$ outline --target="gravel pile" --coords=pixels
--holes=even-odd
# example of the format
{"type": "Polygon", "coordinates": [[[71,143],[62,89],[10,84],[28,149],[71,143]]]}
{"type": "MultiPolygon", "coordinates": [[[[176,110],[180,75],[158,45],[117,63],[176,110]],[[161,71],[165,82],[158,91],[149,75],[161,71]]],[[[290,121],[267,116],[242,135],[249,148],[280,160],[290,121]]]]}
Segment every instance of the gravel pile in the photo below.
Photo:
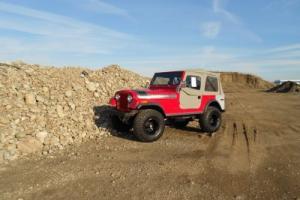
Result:
{"type": "Polygon", "coordinates": [[[268,90],[268,92],[281,93],[299,93],[300,91],[300,85],[295,82],[289,81],[287,81],[268,90]]]}
{"type": "Polygon", "coordinates": [[[118,90],[124,88],[138,88],[145,85],[146,79],[132,72],[122,69],[117,65],[110,66],[94,71],[81,68],[67,67],[63,68],[43,67],[36,65],[31,65],[19,62],[8,64],[0,63],[0,159],[0,163],[31,153],[37,153],[48,154],[58,149],[62,149],[68,145],[75,143],[80,143],[89,138],[101,137],[109,135],[109,123],[105,115],[101,120],[98,112],[105,109],[105,105],[113,94],[118,90]]]}

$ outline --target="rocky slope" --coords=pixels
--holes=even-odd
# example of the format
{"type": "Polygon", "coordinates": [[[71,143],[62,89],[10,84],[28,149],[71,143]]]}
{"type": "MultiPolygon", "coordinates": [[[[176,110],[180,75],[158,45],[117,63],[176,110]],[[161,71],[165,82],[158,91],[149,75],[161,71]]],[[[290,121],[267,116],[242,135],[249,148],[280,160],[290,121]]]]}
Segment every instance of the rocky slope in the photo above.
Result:
{"type": "Polygon", "coordinates": [[[122,69],[118,66],[111,66],[95,71],[78,68],[65,68],[43,67],[36,65],[28,65],[20,62],[9,64],[0,64],[0,141],[0,161],[16,159],[18,156],[36,152],[46,154],[50,153],[54,150],[63,148],[67,145],[74,143],[79,143],[88,138],[99,137],[110,133],[106,130],[107,125],[104,122],[99,129],[95,124],[95,106],[106,103],[116,90],[123,88],[134,88],[144,86],[146,79],[132,72],[122,69]]]}
{"type": "MultiPolygon", "coordinates": [[[[109,122],[106,117],[101,111],[107,109],[103,104],[106,104],[115,91],[124,88],[138,88],[144,86],[147,79],[135,73],[122,69],[118,66],[111,66],[98,70],[90,70],[82,68],[66,67],[67,68],[44,67],[36,65],[30,65],[20,62],[16,62],[9,64],[0,63],[0,162],[14,159],[20,156],[35,152],[37,153],[48,154],[58,149],[62,149],[68,145],[76,143],[80,143],[86,139],[105,136],[110,134],[109,127],[109,122]]],[[[221,76],[225,91],[229,91],[233,88],[267,88],[271,84],[255,76],[235,73],[223,73],[221,76]]]]}

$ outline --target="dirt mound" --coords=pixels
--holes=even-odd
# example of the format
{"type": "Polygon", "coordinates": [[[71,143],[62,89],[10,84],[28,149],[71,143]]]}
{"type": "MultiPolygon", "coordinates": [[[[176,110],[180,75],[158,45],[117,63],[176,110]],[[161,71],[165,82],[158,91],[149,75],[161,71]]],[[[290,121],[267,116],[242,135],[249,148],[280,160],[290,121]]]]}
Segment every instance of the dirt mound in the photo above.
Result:
{"type": "Polygon", "coordinates": [[[105,127],[105,122],[100,129],[95,125],[94,118],[95,106],[107,103],[109,99],[115,91],[124,88],[138,88],[145,85],[145,78],[132,72],[122,69],[118,66],[114,65],[96,71],[81,68],[65,67],[66,68],[44,67],[19,62],[10,64],[0,64],[0,130],[0,163],[4,160],[11,160],[17,158],[18,156],[34,152],[40,152],[44,154],[50,153],[56,149],[61,149],[70,144],[75,143],[79,143],[88,138],[98,137],[109,134],[105,127]]]}
{"type": "Polygon", "coordinates": [[[300,85],[299,85],[296,83],[291,81],[287,81],[268,90],[267,90],[268,92],[283,93],[289,93],[300,92],[300,85]]]}
{"type": "Polygon", "coordinates": [[[221,72],[221,76],[222,84],[224,88],[225,92],[234,91],[238,90],[238,91],[251,88],[256,89],[268,89],[274,86],[275,85],[257,76],[249,74],[244,74],[236,72],[221,72]]]}

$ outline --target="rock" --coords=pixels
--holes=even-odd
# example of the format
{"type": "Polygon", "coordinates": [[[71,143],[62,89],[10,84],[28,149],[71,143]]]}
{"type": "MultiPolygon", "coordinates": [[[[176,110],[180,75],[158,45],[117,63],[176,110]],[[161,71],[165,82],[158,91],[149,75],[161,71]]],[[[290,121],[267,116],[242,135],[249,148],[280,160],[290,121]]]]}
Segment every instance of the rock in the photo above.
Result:
{"type": "Polygon", "coordinates": [[[36,138],[42,143],[44,143],[46,136],[47,138],[48,132],[46,131],[40,131],[42,132],[38,132],[36,135],[36,138]]]}
{"type": "Polygon", "coordinates": [[[36,103],[36,99],[34,94],[30,93],[29,93],[25,95],[25,103],[28,105],[35,105],[36,103]]]}
{"type": "Polygon", "coordinates": [[[94,97],[99,98],[100,96],[101,95],[97,92],[95,92],[94,95],[94,97]]]}
{"type": "Polygon", "coordinates": [[[25,137],[27,135],[23,132],[19,132],[14,136],[18,139],[20,139],[25,137]]]}
{"type": "Polygon", "coordinates": [[[64,117],[63,107],[59,105],[58,104],[56,108],[57,114],[60,118],[62,118],[64,117]]]}
{"type": "Polygon", "coordinates": [[[31,153],[39,151],[42,149],[42,145],[41,142],[36,139],[32,137],[28,137],[18,143],[17,145],[17,149],[22,152],[28,154],[26,153],[31,153]]]}
{"type": "Polygon", "coordinates": [[[9,118],[8,120],[7,116],[2,116],[4,115],[0,116],[0,124],[6,124],[10,123],[9,118]]]}
{"type": "Polygon", "coordinates": [[[43,87],[42,89],[44,93],[48,93],[49,92],[49,88],[47,87],[43,87]]]}
{"type": "Polygon", "coordinates": [[[7,105],[5,108],[8,110],[12,108],[12,106],[11,105],[7,105]]]}
{"type": "Polygon", "coordinates": [[[72,87],[74,91],[77,91],[81,89],[81,86],[76,84],[73,84],[72,87]]]}
{"type": "Polygon", "coordinates": [[[46,102],[45,101],[45,100],[42,96],[38,95],[36,97],[36,101],[42,103],[46,102]]]}
{"type": "Polygon", "coordinates": [[[3,160],[12,160],[12,154],[11,156],[10,152],[6,151],[3,153],[3,160]]]}
{"type": "Polygon", "coordinates": [[[71,97],[72,96],[72,92],[73,91],[69,90],[65,92],[65,96],[67,97],[71,97]]]}
{"type": "Polygon", "coordinates": [[[85,77],[89,76],[88,72],[84,71],[82,71],[80,75],[80,77],[84,78],[85,77]]]}
{"type": "Polygon", "coordinates": [[[93,92],[97,89],[97,85],[96,84],[92,82],[88,82],[86,85],[87,89],[92,92],[93,92]]]}
{"type": "Polygon", "coordinates": [[[76,107],[74,103],[73,102],[69,102],[68,104],[72,110],[75,110],[76,107]]]}
{"type": "Polygon", "coordinates": [[[52,146],[56,146],[60,145],[59,140],[59,138],[55,136],[53,136],[50,141],[50,143],[52,146]]]}

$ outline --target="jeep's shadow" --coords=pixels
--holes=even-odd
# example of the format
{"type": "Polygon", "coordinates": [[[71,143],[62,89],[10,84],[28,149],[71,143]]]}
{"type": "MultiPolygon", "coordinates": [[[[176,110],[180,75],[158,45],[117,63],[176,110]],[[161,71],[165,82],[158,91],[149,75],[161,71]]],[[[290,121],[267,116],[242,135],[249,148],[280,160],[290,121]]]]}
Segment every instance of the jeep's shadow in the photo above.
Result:
{"type": "Polygon", "coordinates": [[[108,130],[109,131],[111,135],[125,139],[133,141],[138,141],[131,131],[118,131],[113,128],[116,127],[112,119],[112,117],[115,113],[116,111],[110,106],[106,105],[102,105],[100,106],[95,106],[93,107],[94,115],[94,121],[95,125],[99,128],[103,128],[108,130]]]}
{"type": "Polygon", "coordinates": [[[212,134],[202,131],[200,127],[196,127],[187,125],[187,126],[179,128],[180,127],[176,127],[170,123],[166,123],[166,127],[167,126],[173,129],[180,130],[191,133],[191,134],[195,134],[201,136],[199,135],[203,136],[201,135],[211,136],[212,134]]]}
{"type": "MultiPolygon", "coordinates": [[[[113,136],[137,142],[139,140],[133,135],[132,130],[126,131],[118,131],[114,129],[115,125],[113,119],[112,121],[112,116],[116,113],[115,109],[110,106],[106,105],[103,105],[99,106],[95,106],[93,107],[94,115],[94,122],[97,127],[107,129],[110,133],[113,136]]],[[[167,122],[166,121],[166,126],[178,130],[189,132],[192,134],[203,135],[205,134],[209,136],[211,135],[200,130],[200,128],[196,127],[187,126],[182,128],[175,127],[171,124],[167,122]]]]}

